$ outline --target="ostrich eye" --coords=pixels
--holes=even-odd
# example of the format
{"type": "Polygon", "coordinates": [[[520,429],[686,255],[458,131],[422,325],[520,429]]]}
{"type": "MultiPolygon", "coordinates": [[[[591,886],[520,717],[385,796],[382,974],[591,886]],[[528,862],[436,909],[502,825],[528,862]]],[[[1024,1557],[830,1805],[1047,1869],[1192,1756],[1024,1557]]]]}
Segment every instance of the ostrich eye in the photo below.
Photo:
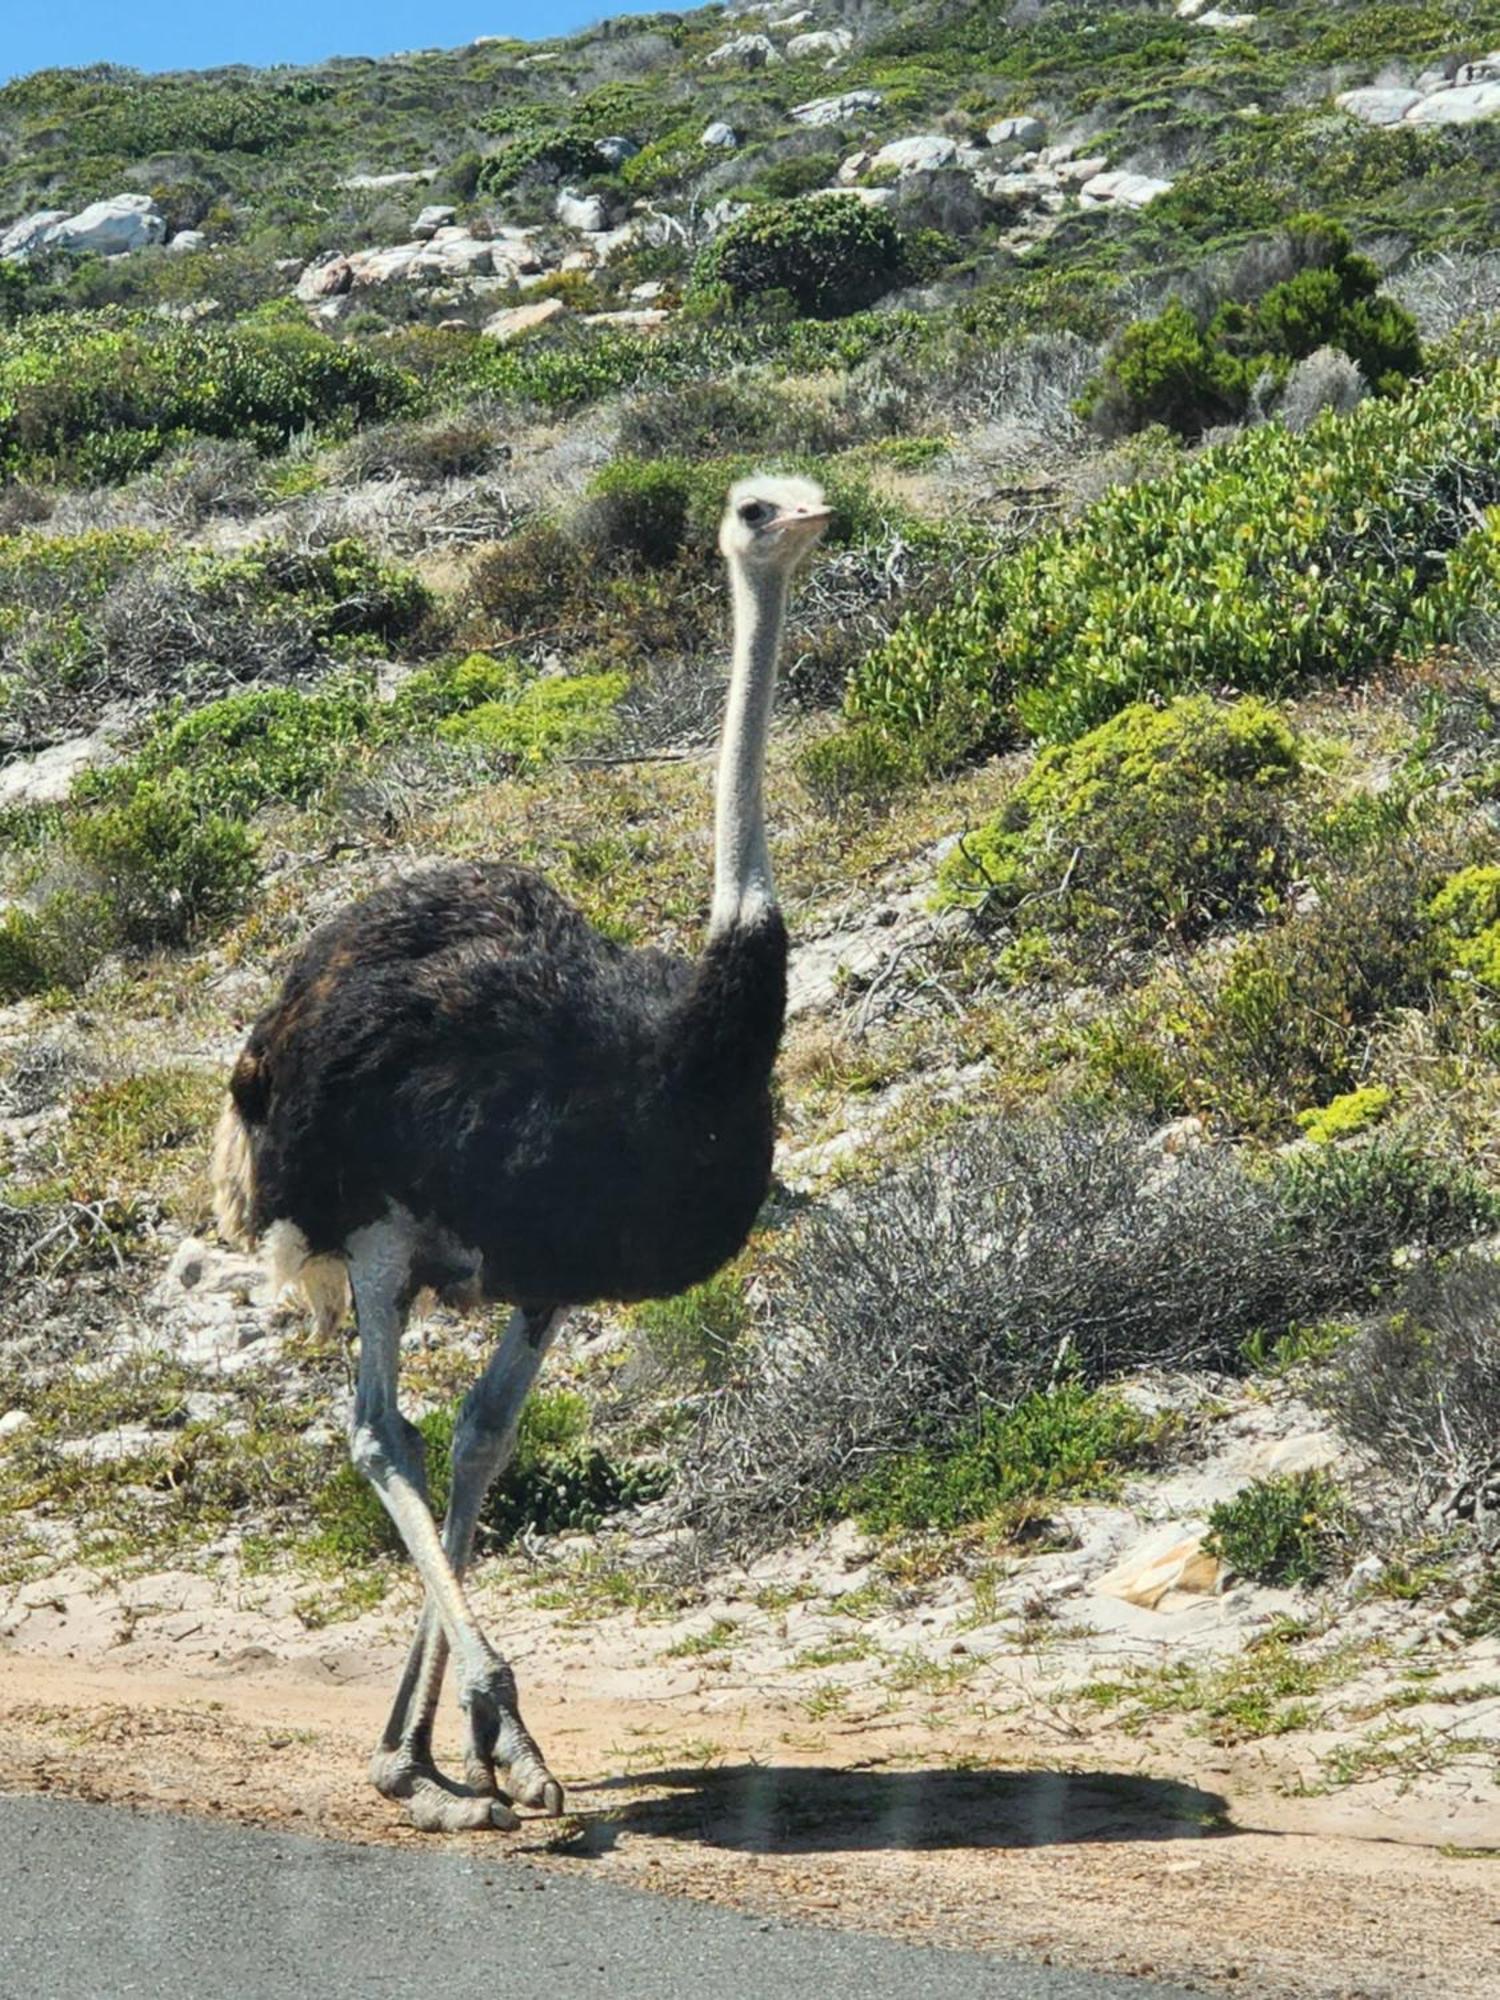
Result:
{"type": "Polygon", "coordinates": [[[745,525],[754,526],[765,520],[772,510],[762,502],[752,501],[739,507],[739,517],[745,525]]]}

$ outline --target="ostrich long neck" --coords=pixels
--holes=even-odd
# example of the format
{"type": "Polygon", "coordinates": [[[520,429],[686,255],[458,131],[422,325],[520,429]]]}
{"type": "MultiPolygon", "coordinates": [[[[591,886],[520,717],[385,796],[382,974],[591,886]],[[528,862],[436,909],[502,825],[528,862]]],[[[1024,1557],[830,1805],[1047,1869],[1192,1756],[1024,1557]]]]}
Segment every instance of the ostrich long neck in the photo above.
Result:
{"type": "Polygon", "coordinates": [[[751,923],[776,905],[764,820],[763,773],[788,583],[784,571],[754,573],[736,562],[731,565],[734,632],[732,670],[717,772],[715,820],[715,879],[710,925],[711,939],[738,925],[751,923]]]}

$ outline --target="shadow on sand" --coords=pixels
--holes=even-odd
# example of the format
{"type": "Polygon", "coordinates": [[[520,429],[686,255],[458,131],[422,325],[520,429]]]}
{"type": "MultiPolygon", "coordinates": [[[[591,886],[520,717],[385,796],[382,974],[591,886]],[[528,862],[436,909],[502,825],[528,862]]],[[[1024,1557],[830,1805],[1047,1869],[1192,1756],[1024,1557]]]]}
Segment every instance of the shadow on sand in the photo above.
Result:
{"type": "Polygon", "coordinates": [[[606,1780],[591,1792],[644,1791],[654,1794],[585,1812],[574,1829],[554,1843],[555,1851],[584,1855],[607,1852],[622,1832],[683,1839],[743,1852],[789,1854],[870,1851],[1011,1848],[1084,1842],[1196,1839],[1233,1832],[1223,1797],[1187,1784],[1123,1773],[1038,1770],[881,1770],[739,1765],[715,1768],[671,1769],[606,1780]]]}

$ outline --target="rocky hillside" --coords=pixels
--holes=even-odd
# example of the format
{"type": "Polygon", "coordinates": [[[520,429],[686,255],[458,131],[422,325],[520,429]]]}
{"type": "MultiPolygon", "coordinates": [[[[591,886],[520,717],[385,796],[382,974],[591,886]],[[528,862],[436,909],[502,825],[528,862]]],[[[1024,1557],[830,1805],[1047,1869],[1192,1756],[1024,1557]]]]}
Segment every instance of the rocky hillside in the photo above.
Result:
{"type": "MultiPolygon", "coordinates": [[[[902,1674],[935,1707],[1036,1656],[1064,1662],[1070,1727],[1170,1712],[1220,1742],[1287,1741],[1285,1783],[1416,1796],[1467,1852],[1493,1813],[1500,1709],[1483,1668],[1500,1636],[1500,872],[1494,847],[1500,786],[1500,6],[945,4],[815,3],[620,20],[573,39],[200,76],[48,71],[0,89],[0,1584],[17,1645],[67,1603],[157,1603],[143,1577],[193,1575],[192,1601],[322,1632],[400,1591],[384,1521],[343,1463],[346,1367],[210,1233],[205,1153],[228,1062],[295,943],[350,895],[425,858],[504,852],[545,868],[610,935],[692,949],[708,906],[710,781],[727,622],[713,529],[728,481],[758,464],[815,473],[837,516],[798,593],[769,781],[774,851],[795,945],[776,1193],[744,1258],[687,1299],[578,1319],[485,1527],[495,1569],[624,1621],[672,1608],[683,1658],[731,1651],[722,1605],[776,1589],[778,1550],[835,1539],[795,1584],[818,1632],[773,1661],[823,1713],[902,1674]]],[[[413,1331],[407,1380],[441,1479],[454,1401],[495,1329],[438,1314],[413,1331]]]]}

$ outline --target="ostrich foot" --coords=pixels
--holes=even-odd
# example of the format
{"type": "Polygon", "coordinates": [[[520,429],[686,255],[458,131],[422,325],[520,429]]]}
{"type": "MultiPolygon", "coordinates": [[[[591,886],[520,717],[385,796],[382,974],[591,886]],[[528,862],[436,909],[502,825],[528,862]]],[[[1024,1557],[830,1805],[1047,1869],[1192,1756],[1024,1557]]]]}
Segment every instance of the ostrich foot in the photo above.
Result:
{"type": "Polygon", "coordinates": [[[493,1781],[479,1787],[461,1786],[443,1775],[431,1760],[404,1746],[394,1750],[378,1749],[371,1762],[371,1780],[383,1796],[404,1802],[411,1825],[423,1832],[456,1832],[495,1829],[512,1831],[520,1824],[517,1814],[496,1793],[493,1781]]]}
{"type": "Polygon", "coordinates": [[[563,1812],[563,1789],[547,1768],[536,1743],[520,1718],[513,1675],[505,1663],[497,1660],[481,1677],[462,1690],[460,1700],[469,1727],[466,1773],[475,1790],[496,1789],[515,1802],[556,1818],[563,1812]]]}

